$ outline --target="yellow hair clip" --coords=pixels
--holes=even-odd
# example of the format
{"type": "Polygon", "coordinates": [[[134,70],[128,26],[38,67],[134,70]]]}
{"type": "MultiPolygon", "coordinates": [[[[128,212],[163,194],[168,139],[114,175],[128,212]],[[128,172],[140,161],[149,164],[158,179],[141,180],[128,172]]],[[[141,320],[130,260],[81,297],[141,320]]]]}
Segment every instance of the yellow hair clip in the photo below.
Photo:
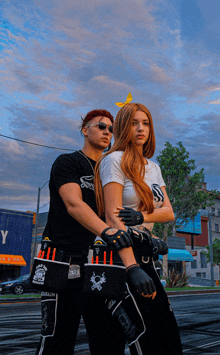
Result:
{"type": "Polygon", "coordinates": [[[128,103],[132,101],[132,95],[129,91],[129,95],[128,93],[127,98],[125,102],[124,103],[120,102],[115,103],[118,107],[122,107],[126,105],[128,103]]]}

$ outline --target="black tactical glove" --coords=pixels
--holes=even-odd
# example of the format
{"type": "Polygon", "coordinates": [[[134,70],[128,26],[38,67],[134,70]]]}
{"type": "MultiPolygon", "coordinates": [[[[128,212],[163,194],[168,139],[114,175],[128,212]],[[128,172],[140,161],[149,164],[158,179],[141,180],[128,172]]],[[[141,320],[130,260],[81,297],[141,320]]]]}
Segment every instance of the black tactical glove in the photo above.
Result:
{"type": "Polygon", "coordinates": [[[153,249],[154,253],[158,254],[159,255],[166,255],[168,252],[168,247],[165,241],[161,239],[153,238],[152,237],[153,249]]]}
{"type": "Polygon", "coordinates": [[[133,242],[131,237],[126,231],[122,230],[118,230],[114,228],[106,228],[106,229],[102,231],[101,236],[101,237],[112,249],[117,251],[128,247],[133,246],[133,242]],[[112,234],[106,233],[109,229],[110,230],[112,229],[112,232],[116,231],[116,232],[112,234]]]}
{"type": "Polygon", "coordinates": [[[142,213],[139,211],[135,211],[134,209],[125,207],[124,210],[120,210],[119,214],[119,218],[122,218],[122,221],[126,223],[124,224],[128,226],[133,226],[142,224],[144,222],[144,218],[142,213]]]}
{"type": "Polygon", "coordinates": [[[127,232],[131,237],[132,239],[134,244],[133,249],[136,253],[137,251],[139,255],[144,256],[153,256],[153,244],[152,239],[153,239],[149,230],[141,231],[134,229],[130,228],[129,227],[127,232]]]}
{"type": "Polygon", "coordinates": [[[146,227],[145,229],[140,231],[135,229],[129,228],[127,232],[131,237],[133,241],[134,245],[133,249],[138,251],[142,256],[153,256],[155,261],[159,259],[155,256],[158,255],[166,255],[168,252],[168,247],[166,243],[166,242],[161,239],[153,238],[151,233],[146,227]]]}
{"type": "Polygon", "coordinates": [[[146,297],[146,296],[151,297],[151,295],[153,300],[156,295],[156,288],[153,281],[144,270],[142,270],[138,264],[135,264],[130,266],[126,269],[127,277],[127,281],[132,287],[136,289],[139,294],[146,297]]]}

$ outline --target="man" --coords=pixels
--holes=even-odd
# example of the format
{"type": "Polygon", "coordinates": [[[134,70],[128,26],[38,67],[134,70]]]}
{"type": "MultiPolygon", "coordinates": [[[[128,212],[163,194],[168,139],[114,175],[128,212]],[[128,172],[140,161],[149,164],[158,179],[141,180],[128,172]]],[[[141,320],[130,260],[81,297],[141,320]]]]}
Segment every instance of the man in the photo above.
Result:
{"type": "Polygon", "coordinates": [[[62,255],[62,261],[70,261],[70,264],[77,265],[77,278],[69,279],[67,288],[58,294],[42,293],[42,325],[41,338],[36,355],[73,355],[81,314],[83,316],[89,339],[90,351],[92,355],[97,355],[101,354],[118,355],[124,354],[125,341],[118,325],[107,309],[106,305],[94,300],[83,301],[83,266],[87,261],[88,251],[96,236],[109,226],[96,215],[96,209],[93,180],[96,161],[100,158],[103,152],[109,145],[112,137],[113,123],[113,117],[107,110],[95,110],[88,113],[82,123],[81,130],[85,138],[83,149],[76,152],[59,156],[54,163],[52,167],[49,186],[50,192],[50,206],[47,224],[42,238],[58,244],[57,251],[58,258],[62,255]]]}

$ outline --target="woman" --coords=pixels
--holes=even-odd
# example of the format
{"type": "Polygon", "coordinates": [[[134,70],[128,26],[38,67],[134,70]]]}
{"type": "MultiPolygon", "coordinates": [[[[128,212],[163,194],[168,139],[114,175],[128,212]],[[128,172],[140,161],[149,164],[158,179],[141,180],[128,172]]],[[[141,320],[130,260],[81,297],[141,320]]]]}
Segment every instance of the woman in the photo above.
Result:
{"type": "MultiPolygon", "coordinates": [[[[137,224],[134,228],[143,230],[147,228],[151,231],[155,222],[166,222],[174,219],[174,214],[165,187],[159,166],[150,160],[155,151],[155,139],[152,118],[148,109],[143,104],[129,103],[119,110],[114,123],[114,144],[110,151],[103,156],[96,166],[95,188],[97,199],[97,204],[100,216],[105,216],[107,225],[126,231],[125,221],[130,225],[137,224]]],[[[139,292],[133,287],[129,285],[133,296],[144,322],[145,330],[136,342],[130,346],[131,354],[146,354],[155,355],[161,354],[177,355],[182,354],[182,348],[178,328],[167,296],[155,270],[152,257],[143,257],[130,247],[121,250],[119,254],[129,274],[128,285],[132,269],[141,267],[153,282],[154,286],[148,294],[139,292]]]]}

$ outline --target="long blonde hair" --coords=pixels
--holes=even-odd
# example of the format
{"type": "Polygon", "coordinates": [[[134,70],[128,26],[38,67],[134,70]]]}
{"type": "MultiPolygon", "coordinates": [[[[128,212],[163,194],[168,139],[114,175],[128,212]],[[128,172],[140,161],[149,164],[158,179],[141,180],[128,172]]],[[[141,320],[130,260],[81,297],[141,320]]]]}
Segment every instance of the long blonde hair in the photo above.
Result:
{"type": "Polygon", "coordinates": [[[99,172],[101,160],[107,155],[116,151],[124,151],[121,161],[121,168],[126,177],[132,181],[137,194],[141,201],[139,205],[139,210],[146,210],[150,213],[152,213],[154,209],[153,202],[153,194],[149,186],[144,182],[145,170],[145,161],[144,157],[151,158],[155,151],[155,138],[152,117],[150,112],[144,105],[137,103],[129,103],[120,109],[115,119],[113,132],[114,136],[114,143],[111,149],[103,155],[96,165],[95,172],[94,186],[95,186],[96,201],[98,213],[100,217],[104,217],[105,208],[103,191],[99,172]],[[149,120],[149,136],[143,147],[143,155],[140,153],[132,139],[132,131],[131,129],[134,116],[137,111],[141,111],[145,113],[149,120]]]}

